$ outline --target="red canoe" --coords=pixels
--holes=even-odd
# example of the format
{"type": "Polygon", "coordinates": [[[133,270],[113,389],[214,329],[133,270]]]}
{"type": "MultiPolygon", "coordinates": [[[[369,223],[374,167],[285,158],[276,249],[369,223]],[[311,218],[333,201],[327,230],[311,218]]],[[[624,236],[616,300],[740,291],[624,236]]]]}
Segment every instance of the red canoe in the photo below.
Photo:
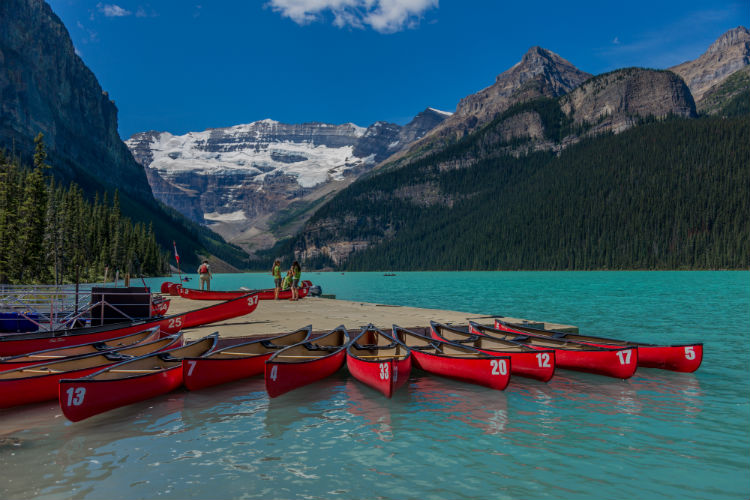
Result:
{"type": "Polygon", "coordinates": [[[64,378],[76,378],[85,376],[124,360],[146,355],[172,347],[177,343],[181,343],[181,334],[170,337],[166,337],[155,341],[101,354],[93,354],[85,356],[39,364],[0,373],[0,409],[30,403],[44,401],[57,398],[58,393],[58,381],[64,378]]]}
{"type": "Polygon", "coordinates": [[[162,316],[166,315],[170,305],[171,299],[163,299],[158,301],[153,301],[151,305],[151,316],[162,316]]]}
{"type": "Polygon", "coordinates": [[[120,407],[168,393],[182,385],[183,381],[182,358],[187,357],[195,358],[208,353],[216,346],[218,334],[214,333],[202,339],[187,345],[159,353],[145,356],[114,365],[82,378],[59,380],[59,403],[64,415],[70,420],[74,422],[120,407]]]}
{"type": "Polygon", "coordinates": [[[166,294],[170,293],[169,292],[169,286],[174,284],[170,282],[163,282],[160,287],[160,289],[161,293],[166,294]]]}
{"type": "MultiPolygon", "coordinates": [[[[181,297],[193,300],[228,300],[251,293],[257,293],[260,300],[273,300],[275,297],[275,289],[251,290],[225,291],[212,291],[193,289],[181,287],[177,290],[181,297]]],[[[299,299],[304,297],[309,293],[309,288],[313,284],[309,281],[304,281],[300,284],[299,291],[299,299]]],[[[289,299],[293,296],[290,289],[279,292],[279,299],[289,299]]]]}
{"type": "Polygon", "coordinates": [[[432,321],[430,333],[432,338],[468,346],[494,356],[507,356],[511,358],[511,374],[547,382],[553,377],[556,365],[555,350],[536,350],[522,344],[475,334],[463,329],[437,323],[432,321]]]}
{"type": "Polygon", "coordinates": [[[532,335],[585,343],[602,347],[638,347],[638,367],[658,368],[673,371],[690,373],[696,371],[701,364],[703,356],[703,344],[660,345],[620,340],[530,328],[523,325],[511,324],[495,319],[495,328],[502,330],[513,330],[532,335]]]}
{"type": "Polygon", "coordinates": [[[470,331],[485,336],[518,342],[535,349],[555,349],[557,367],[623,379],[631,378],[638,367],[638,348],[632,347],[600,347],[589,344],[536,336],[514,331],[505,331],[471,322],[469,322],[470,331]]]}
{"type": "Polygon", "coordinates": [[[106,352],[159,339],[160,331],[158,327],[153,327],[140,332],[134,333],[100,342],[96,342],[62,348],[54,348],[0,359],[0,372],[58,360],[106,352]]]}
{"type": "Polygon", "coordinates": [[[382,393],[387,397],[392,397],[393,393],[407,382],[411,371],[412,358],[410,350],[403,344],[370,324],[362,329],[360,333],[349,345],[347,349],[347,367],[350,373],[360,381],[382,393]]]}
{"type": "Polygon", "coordinates": [[[498,390],[504,390],[510,381],[511,369],[511,361],[509,356],[494,356],[470,347],[437,340],[409,330],[394,325],[392,331],[395,337],[410,349],[414,358],[414,362],[420,368],[428,372],[445,377],[476,384],[498,390]]]}
{"type": "Polygon", "coordinates": [[[265,362],[276,352],[291,345],[303,342],[308,339],[312,331],[312,325],[296,331],[265,339],[260,339],[234,345],[215,351],[208,355],[201,357],[185,357],[183,364],[183,373],[184,385],[190,390],[196,390],[264,373],[265,362]]]}
{"type": "Polygon", "coordinates": [[[350,341],[348,332],[343,325],[323,335],[302,343],[288,347],[275,353],[265,364],[265,384],[267,393],[273,398],[295,389],[322,379],[331,375],[342,367],[346,358],[346,348],[350,341]]]}
{"type": "Polygon", "coordinates": [[[252,313],[257,307],[259,301],[256,293],[188,312],[160,318],[119,323],[102,326],[34,333],[9,335],[0,337],[0,356],[11,356],[48,349],[106,340],[158,326],[163,334],[173,334],[184,328],[190,328],[252,313]]]}

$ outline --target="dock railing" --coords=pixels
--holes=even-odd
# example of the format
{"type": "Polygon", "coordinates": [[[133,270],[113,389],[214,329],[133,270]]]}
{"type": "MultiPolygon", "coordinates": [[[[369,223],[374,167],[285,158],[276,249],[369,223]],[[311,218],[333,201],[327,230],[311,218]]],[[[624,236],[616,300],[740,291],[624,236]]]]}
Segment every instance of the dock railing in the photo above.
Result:
{"type": "Polygon", "coordinates": [[[13,333],[12,322],[15,317],[18,321],[18,327],[14,331],[47,331],[109,323],[147,317],[151,315],[151,294],[149,288],[109,288],[110,284],[82,284],[77,285],[0,285],[0,314],[2,318],[0,325],[0,333],[13,333]]]}

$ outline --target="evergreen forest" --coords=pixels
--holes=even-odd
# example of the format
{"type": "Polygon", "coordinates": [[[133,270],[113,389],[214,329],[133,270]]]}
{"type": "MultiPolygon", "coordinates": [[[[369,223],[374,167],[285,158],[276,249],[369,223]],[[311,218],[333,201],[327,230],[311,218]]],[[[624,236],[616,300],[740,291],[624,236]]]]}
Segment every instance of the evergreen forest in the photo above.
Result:
{"type": "Polygon", "coordinates": [[[119,196],[116,190],[110,203],[106,192],[90,201],[78,185],[72,182],[67,187],[56,183],[49,170],[43,138],[40,133],[36,139],[32,166],[24,165],[19,159],[0,152],[0,283],[10,284],[92,282],[102,279],[107,271],[112,279],[116,271],[134,276],[165,274],[169,269],[168,262],[169,254],[163,252],[156,240],[152,226],[133,222],[121,214],[119,196]]]}
{"type": "MultiPolygon", "coordinates": [[[[370,247],[352,255],[337,267],[348,270],[521,270],[672,269],[748,269],[750,263],[750,116],[710,117],[645,122],[621,134],[587,138],[559,153],[537,152],[526,155],[489,154],[488,139],[493,125],[443,150],[402,167],[374,174],[351,185],[316,212],[300,237],[282,243],[271,251],[280,256],[331,241],[366,241],[370,247]]],[[[335,266],[324,256],[304,263],[308,267],[335,266]]]]}

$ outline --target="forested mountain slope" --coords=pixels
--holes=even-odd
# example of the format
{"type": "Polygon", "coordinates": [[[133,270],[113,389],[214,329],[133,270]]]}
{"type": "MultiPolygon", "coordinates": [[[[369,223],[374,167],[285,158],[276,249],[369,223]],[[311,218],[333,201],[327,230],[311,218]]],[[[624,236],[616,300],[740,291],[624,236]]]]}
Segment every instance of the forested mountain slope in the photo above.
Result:
{"type": "Polygon", "coordinates": [[[750,201],[750,117],[735,118],[672,119],[664,122],[645,123],[621,134],[586,139],[556,155],[545,151],[522,157],[480,154],[492,126],[440,152],[404,167],[359,181],[338,195],[312,217],[304,234],[276,250],[307,258],[311,265],[336,265],[349,270],[454,269],[695,269],[746,268],[750,266],[750,201]],[[320,251],[327,242],[347,243],[361,251],[350,254],[320,251]]]}

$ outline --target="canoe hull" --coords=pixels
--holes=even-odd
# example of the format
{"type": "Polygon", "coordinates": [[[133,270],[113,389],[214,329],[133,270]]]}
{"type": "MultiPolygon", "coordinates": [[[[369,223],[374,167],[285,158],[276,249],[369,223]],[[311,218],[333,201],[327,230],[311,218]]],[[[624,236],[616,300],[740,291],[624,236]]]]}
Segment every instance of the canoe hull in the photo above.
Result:
{"type": "Polygon", "coordinates": [[[370,361],[348,356],[346,359],[348,369],[352,375],[360,381],[380,392],[388,398],[392,397],[393,393],[407,382],[411,371],[412,358],[408,355],[404,360],[391,359],[380,361],[370,361]]]}
{"type": "Polygon", "coordinates": [[[91,380],[60,380],[58,395],[61,409],[66,417],[71,421],[76,422],[107,411],[165,394],[177,389],[183,382],[181,365],[155,373],[124,379],[107,381],[91,380]]]}
{"type": "Polygon", "coordinates": [[[562,349],[555,349],[555,353],[557,365],[561,368],[607,376],[615,378],[627,379],[633,376],[638,366],[639,348],[625,348],[623,349],[609,349],[602,351],[570,351],[562,349]]]}
{"type": "Polygon", "coordinates": [[[151,308],[151,316],[164,316],[168,311],[170,304],[170,299],[166,299],[156,303],[152,303],[151,308]]]}
{"type": "Polygon", "coordinates": [[[339,352],[316,360],[304,363],[293,363],[269,361],[265,365],[265,384],[268,395],[273,398],[303,386],[308,385],[331,375],[337,371],[343,366],[346,359],[346,352],[343,347],[339,352]]]}
{"type": "MultiPolygon", "coordinates": [[[[639,351],[637,347],[631,347],[595,346],[590,344],[572,343],[581,346],[591,345],[591,349],[569,349],[546,346],[542,347],[529,343],[528,346],[536,350],[546,350],[553,349],[555,353],[556,365],[561,368],[623,379],[627,379],[633,376],[638,366],[639,351]]],[[[475,333],[491,337],[493,330],[499,334],[504,332],[540,339],[548,342],[556,340],[505,327],[501,330],[482,326],[480,331],[472,325],[471,330],[475,333]]],[[[558,343],[565,343],[561,339],[558,343]]]]}
{"type": "Polygon", "coordinates": [[[107,365],[103,365],[72,371],[26,378],[22,379],[0,380],[0,408],[8,408],[21,405],[52,400],[58,397],[58,385],[60,380],[64,378],[77,378],[86,376],[114,363],[107,365]]]}
{"type": "MultiPolygon", "coordinates": [[[[273,300],[275,297],[275,289],[268,289],[252,291],[210,291],[180,287],[178,291],[179,295],[184,298],[194,300],[229,300],[237,298],[250,293],[257,293],[259,300],[273,300]]],[[[298,288],[300,298],[307,296],[311,283],[307,281],[298,288]]],[[[279,291],[279,299],[291,299],[292,295],[291,290],[279,291]]]]}
{"type": "Polygon", "coordinates": [[[497,390],[504,390],[509,384],[511,373],[511,361],[509,357],[497,357],[493,359],[481,358],[462,358],[436,355],[412,349],[412,355],[417,366],[425,371],[441,376],[486,387],[497,390]]]}
{"type": "MultiPolygon", "coordinates": [[[[517,352],[485,349],[477,348],[483,353],[495,356],[506,356],[510,358],[511,362],[511,374],[544,382],[548,382],[554,375],[557,364],[555,353],[554,351],[537,352],[532,351],[522,352],[517,352]]],[[[434,328],[430,330],[432,338],[443,341],[449,340],[439,335],[434,328]]]]}
{"type": "MultiPolygon", "coordinates": [[[[679,372],[690,373],[694,372],[700,367],[703,357],[703,344],[690,344],[688,345],[664,346],[638,346],[638,367],[642,367],[655,368],[679,372]]],[[[605,344],[591,344],[603,347],[612,347],[605,344]]]]}
{"type": "Polygon", "coordinates": [[[237,359],[195,358],[188,359],[183,361],[183,381],[187,389],[193,391],[261,374],[264,370],[265,362],[273,353],[269,353],[237,359]]]}
{"type": "Polygon", "coordinates": [[[511,326],[496,319],[495,324],[496,329],[506,331],[515,331],[553,338],[570,339],[595,346],[608,348],[625,347],[638,347],[638,366],[663,369],[673,371],[690,373],[696,371],[701,365],[703,357],[703,344],[661,345],[597,337],[535,329],[521,326],[516,330],[511,326]]]}

